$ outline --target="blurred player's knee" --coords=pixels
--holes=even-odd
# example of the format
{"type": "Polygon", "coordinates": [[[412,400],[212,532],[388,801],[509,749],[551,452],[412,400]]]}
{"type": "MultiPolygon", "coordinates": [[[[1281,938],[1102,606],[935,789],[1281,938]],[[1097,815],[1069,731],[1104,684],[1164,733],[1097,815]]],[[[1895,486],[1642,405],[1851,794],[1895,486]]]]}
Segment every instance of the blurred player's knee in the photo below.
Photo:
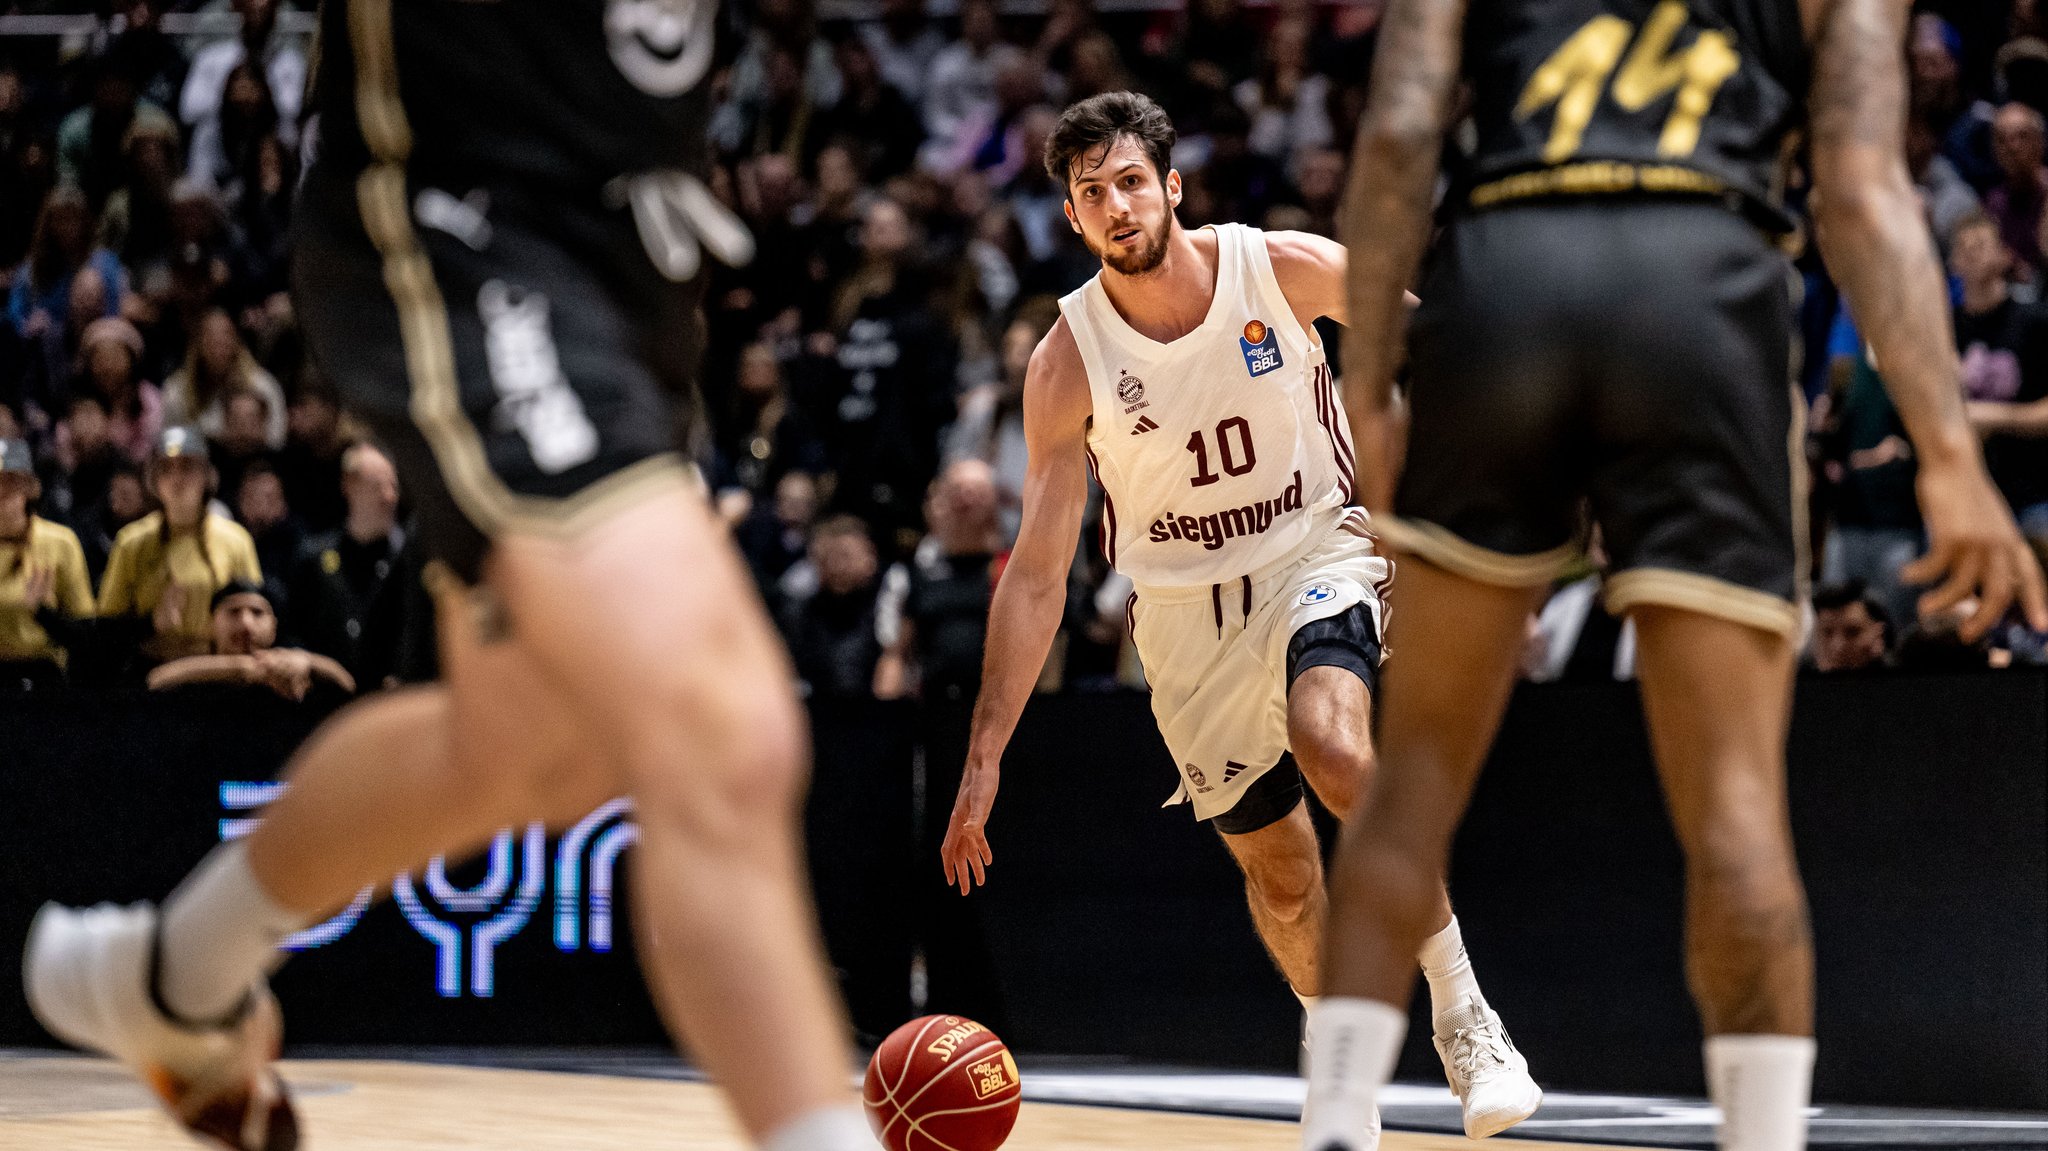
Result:
{"type": "Polygon", "coordinates": [[[1688,915],[1688,973],[1709,1033],[1798,1033],[1809,1024],[1810,992],[1801,989],[1808,980],[1800,972],[1811,945],[1808,911],[1798,872],[1787,845],[1772,837],[1707,834],[1688,848],[1687,873],[1688,915]]]}
{"type": "Polygon", "coordinates": [[[1394,921],[1413,924],[1416,939],[1426,935],[1443,897],[1443,866],[1448,844],[1438,845],[1429,836],[1391,834],[1384,808],[1378,806],[1379,794],[1375,792],[1373,805],[1368,807],[1364,819],[1355,819],[1345,826],[1329,883],[1332,901],[1367,899],[1368,894],[1394,921]]]}
{"type": "Polygon", "coordinates": [[[647,685],[644,706],[635,709],[630,731],[623,732],[625,785],[638,801],[641,818],[673,821],[683,832],[709,842],[754,836],[764,827],[786,825],[795,815],[805,783],[808,743],[805,719],[785,681],[778,677],[749,675],[727,663],[709,658],[694,662],[700,671],[659,676],[647,685]]]}

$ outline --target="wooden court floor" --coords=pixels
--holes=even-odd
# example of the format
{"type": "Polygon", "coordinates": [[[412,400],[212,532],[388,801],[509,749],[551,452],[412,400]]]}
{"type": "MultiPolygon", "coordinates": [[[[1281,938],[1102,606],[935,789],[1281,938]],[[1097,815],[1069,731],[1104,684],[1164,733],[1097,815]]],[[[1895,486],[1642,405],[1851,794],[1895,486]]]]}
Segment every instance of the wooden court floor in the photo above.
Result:
{"type": "MultiPolygon", "coordinates": [[[[299,1061],[283,1065],[298,1096],[306,1151],[644,1151],[745,1151],[745,1145],[713,1089],[699,1084],[572,1074],[365,1061],[299,1061]]],[[[112,1063],[76,1059],[29,1059],[0,1063],[0,1151],[153,1151],[191,1146],[112,1063]]],[[[1004,1151],[1298,1151],[1297,1128],[1289,1123],[1027,1102],[1004,1151]]],[[[1389,1132],[1382,1143],[1386,1151],[1445,1151],[1482,1146],[1462,1138],[1389,1132]]],[[[1512,1151],[1550,1151],[1576,1145],[1513,1140],[1512,1151]]]]}

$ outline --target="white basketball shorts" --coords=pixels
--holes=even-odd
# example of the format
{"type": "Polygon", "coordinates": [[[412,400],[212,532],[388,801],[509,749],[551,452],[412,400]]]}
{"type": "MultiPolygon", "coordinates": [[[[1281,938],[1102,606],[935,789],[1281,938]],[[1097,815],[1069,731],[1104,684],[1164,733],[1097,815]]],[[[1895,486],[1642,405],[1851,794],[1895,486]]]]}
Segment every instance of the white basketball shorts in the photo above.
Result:
{"type": "Polygon", "coordinates": [[[1288,650],[1291,638],[1304,626],[1363,605],[1371,616],[1374,638],[1384,636],[1384,593],[1393,573],[1391,563],[1376,552],[1363,509],[1348,509],[1319,542],[1300,554],[1230,582],[1189,586],[1137,586],[1129,608],[1134,638],[1151,690],[1155,718],[1183,779],[1167,806],[1191,800],[1197,820],[1209,820],[1230,811],[1253,783],[1279,763],[1287,749],[1288,650]]]}

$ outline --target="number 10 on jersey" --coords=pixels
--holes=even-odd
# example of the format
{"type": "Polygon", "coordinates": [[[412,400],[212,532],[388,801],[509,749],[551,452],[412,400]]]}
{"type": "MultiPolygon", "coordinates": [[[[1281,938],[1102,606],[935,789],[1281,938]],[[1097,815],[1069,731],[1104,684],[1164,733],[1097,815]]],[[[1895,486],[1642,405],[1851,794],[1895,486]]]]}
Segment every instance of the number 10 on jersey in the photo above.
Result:
{"type": "MultiPolygon", "coordinates": [[[[1217,452],[1224,474],[1235,477],[1246,474],[1255,468],[1256,456],[1248,422],[1243,417],[1230,417],[1219,422],[1214,431],[1217,452]]],[[[1204,432],[1197,430],[1190,437],[1186,447],[1196,458],[1196,473],[1190,480],[1191,486],[1199,488],[1219,482],[1223,477],[1211,471],[1209,449],[1204,432]]]]}

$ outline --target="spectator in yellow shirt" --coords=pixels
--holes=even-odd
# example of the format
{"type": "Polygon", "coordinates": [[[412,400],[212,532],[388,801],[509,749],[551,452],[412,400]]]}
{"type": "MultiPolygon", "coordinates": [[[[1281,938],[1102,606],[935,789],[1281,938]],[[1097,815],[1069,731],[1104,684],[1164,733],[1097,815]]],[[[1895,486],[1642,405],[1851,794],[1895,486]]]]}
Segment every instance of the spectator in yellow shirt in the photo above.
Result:
{"type": "Polygon", "coordinates": [[[163,431],[149,465],[147,482],[160,508],[122,529],[114,543],[99,593],[99,614],[110,643],[139,652],[146,666],[210,651],[212,638],[209,606],[214,593],[233,580],[262,581],[254,543],[245,528],[208,510],[214,477],[205,439],[195,428],[180,426],[163,431]]]}
{"type": "Polygon", "coordinates": [[[61,686],[70,649],[83,640],[94,609],[82,548],[72,530],[34,515],[30,509],[41,490],[26,443],[18,439],[0,439],[0,695],[61,686]]]}

